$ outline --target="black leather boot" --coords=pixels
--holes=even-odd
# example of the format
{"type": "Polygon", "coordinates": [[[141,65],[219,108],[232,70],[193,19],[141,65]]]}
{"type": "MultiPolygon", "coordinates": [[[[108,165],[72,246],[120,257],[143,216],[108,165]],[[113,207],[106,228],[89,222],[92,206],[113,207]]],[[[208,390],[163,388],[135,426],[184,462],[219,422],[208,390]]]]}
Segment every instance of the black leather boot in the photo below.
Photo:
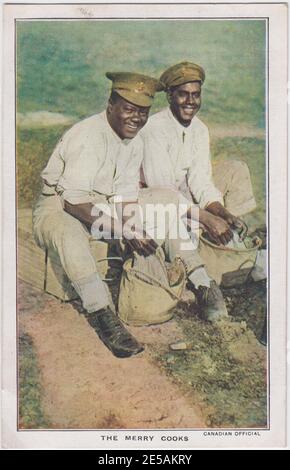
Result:
{"type": "Polygon", "coordinates": [[[199,289],[194,288],[193,290],[196,296],[198,304],[201,308],[201,315],[203,319],[209,321],[214,322],[228,317],[227,307],[224,300],[223,295],[219,287],[213,279],[210,283],[210,287],[203,286],[199,286],[199,289]]]}
{"type": "Polygon", "coordinates": [[[101,340],[114,355],[119,358],[125,358],[139,353],[144,350],[144,349],[130,333],[126,329],[115,313],[108,307],[95,312],[86,314],[87,321],[96,332],[101,340]]]}

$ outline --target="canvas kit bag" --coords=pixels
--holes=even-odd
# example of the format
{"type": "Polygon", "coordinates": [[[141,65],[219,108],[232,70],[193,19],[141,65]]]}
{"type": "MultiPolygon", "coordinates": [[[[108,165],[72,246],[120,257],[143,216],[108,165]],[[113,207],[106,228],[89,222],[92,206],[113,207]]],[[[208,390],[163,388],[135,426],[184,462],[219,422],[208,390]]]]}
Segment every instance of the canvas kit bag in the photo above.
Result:
{"type": "Polygon", "coordinates": [[[163,250],[159,248],[156,253],[145,258],[134,253],[134,257],[126,260],[123,266],[123,271],[121,279],[118,306],[118,314],[122,321],[129,325],[136,326],[140,326],[156,324],[165,322],[171,319],[173,315],[173,309],[181,298],[184,291],[186,280],[186,275],[184,266],[181,260],[178,258],[168,267],[165,262],[163,250]]]}
{"type": "Polygon", "coordinates": [[[234,239],[226,246],[222,245],[218,246],[206,238],[203,234],[200,236],[199,253],[205,263],[208,273],[217,283],[223,287],[232,287],[241,285],[245,283],[249,277],[255,265],[258,251],[261,246],[262,242],[259,237],[255,236],[255,237],[248,236],[241,242],[237,233],[234,233],[234,239]]]}

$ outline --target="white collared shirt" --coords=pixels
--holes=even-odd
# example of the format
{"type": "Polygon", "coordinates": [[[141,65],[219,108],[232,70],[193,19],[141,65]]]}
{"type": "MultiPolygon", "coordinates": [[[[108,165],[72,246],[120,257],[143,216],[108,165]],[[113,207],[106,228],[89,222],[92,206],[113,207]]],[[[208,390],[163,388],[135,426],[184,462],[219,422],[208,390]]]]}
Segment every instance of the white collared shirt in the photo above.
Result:
{"type": "Polygon", "coordinates": [[[94,115],[76,124],[66,132],[57,145],[41,175],[44,181],[44,191],[56,190],[64,199],[73,204],[88,202],[93,202],[94,196],[99,193],[117,200],[121,197],[125,201],[134,201],[138,199],[139,174],[142,157],[142,141],[138,135],[133,139],[121,140],[108,123],[105,110],[101,113],[94,115]]]}
{"type": "Polygon", "coordinates": [[[140,133],[144,143],[144,148],[143,169],[146,183],[149,187],[156,186],[162,186],[169,187],[180,190],[186,197],[190,197],[189,189],[200,207],[204,208],[212,202],[217,201],[223,203],[223,199],[221,194],[214,185],[212,178],[212,173],[209,144],[209,134],[207,126],[199,119],[195,116],[188,127],[184,127],[176,120],[169,107],[152,116],[140,133]]]}

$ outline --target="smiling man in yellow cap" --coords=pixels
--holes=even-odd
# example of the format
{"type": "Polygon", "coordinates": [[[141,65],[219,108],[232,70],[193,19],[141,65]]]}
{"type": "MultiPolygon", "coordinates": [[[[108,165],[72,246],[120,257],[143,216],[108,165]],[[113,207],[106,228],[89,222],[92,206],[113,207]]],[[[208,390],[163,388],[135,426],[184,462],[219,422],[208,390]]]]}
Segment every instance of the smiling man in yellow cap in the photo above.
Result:
{"type": "MultiPolygon", "coordinates": [[[[167,95],[169,107],[152,116],[141,133],[144,144],[144,158],[142,167],[143,183],[149,187],[165,187],[175,189],[185,198],[199,207],[199,219],[211,240],[218,245],[225,245],[233,238],[233,230],[238,230],[243,238],[246,233],[246,227],[239,216],[253,210],[256,206],[250,179],[249,170],[244,163],[235,161],[223,163],[215,168],[215,177],[213,182],[210,155],[208,127],[196,116],[201,106],[201,96],[202,86],[205,80],[205,73],[202,67],[194,63],[188,62],[182,62],[168,68],[161,76],[160,81],[163,85],[167,95]]],[[[190,273],[189,278],[194,286],[194,291],[204,313],[204,317],[209,320],[214,321],[227,315],[227,311],[222,294],[216,282],[209,277],[206,270],[206,266],[201,266],[190,273]]]]}
{"type": "MultiPolygon", "coordinates": [[[[43,188],[33,214],[34,232],[37,243],[43,248],[51,250],[58,256],[65,271],[74,288],[80,297],[88,320],[106,346],[118,357],[128,357],[140,352],[143,348],[125,328],[115,313],[107,286],[102,280],[90,251],[89,242],[92,227],[97,218],[92,212],[98,202],[105,207],[120,200],[125,205],[138,200],[139,173],[142,156],[142,141],[137,134],[147,121],[155,92],[161,90],[160,83],[155,79],[141,74],[126,72],[105,74],[112,82],[112,89],[106,110],[81,121],[68,130],[59,141],[46,166],[42,172],[43,188]]],[[[143,239],[138,238],[133,235],[127,243],[131,248],[145,255],[155,252],[156,243],[148,237],[143,239]]],[[[114,219],[112,230],[122,232],[122,221],[120,228],[114,219]]],[[[112,220],[108,215],[108,227],[112,220]]]]}

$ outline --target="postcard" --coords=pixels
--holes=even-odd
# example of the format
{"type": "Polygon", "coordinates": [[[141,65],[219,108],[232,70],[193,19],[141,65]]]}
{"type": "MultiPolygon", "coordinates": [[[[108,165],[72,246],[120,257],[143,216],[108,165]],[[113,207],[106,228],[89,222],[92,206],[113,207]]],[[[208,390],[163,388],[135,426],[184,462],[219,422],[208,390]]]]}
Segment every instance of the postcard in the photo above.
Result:
{"type": "Polygon", "coordinates": [[[3,9],[4,23],[2,222],[3,313],[2,318],[2,447],[21,449],[178,449],[215,448],[283,448],[286,444],[286,361],[287,159],[287,3],[149,3],[126,4],[6,4],[3,9]]]}

